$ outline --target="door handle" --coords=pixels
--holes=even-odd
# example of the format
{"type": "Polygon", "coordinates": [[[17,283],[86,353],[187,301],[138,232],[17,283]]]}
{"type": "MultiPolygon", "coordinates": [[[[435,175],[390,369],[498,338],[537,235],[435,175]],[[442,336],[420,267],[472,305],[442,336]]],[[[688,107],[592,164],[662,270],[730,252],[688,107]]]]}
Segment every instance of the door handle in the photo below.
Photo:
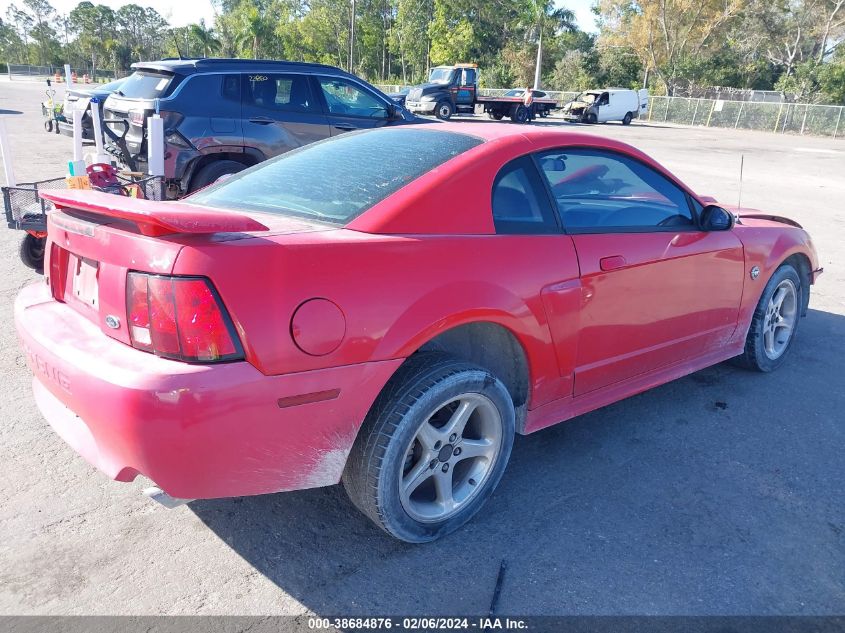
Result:
{"type": "Polygon", "coordinates": [[[357,129],[356,127],[351,125],[345,124],[337,124],[333,126],[333,127],[338,130],[345,131],[353,131],[357,129]]]}
{"type": "Polygon", "coordinates": [[[623,268],[627,263],[626,259],[622,256],[608,256],[600,259],[600,267],[602,271],[608,271],[623,268]]]}
{"type": "Polygon", "coordinates": [[[267,117],[254,117],[249,119],[249,122],[258,124],[265,125],[274,123],[274,120],[267,117]]]}

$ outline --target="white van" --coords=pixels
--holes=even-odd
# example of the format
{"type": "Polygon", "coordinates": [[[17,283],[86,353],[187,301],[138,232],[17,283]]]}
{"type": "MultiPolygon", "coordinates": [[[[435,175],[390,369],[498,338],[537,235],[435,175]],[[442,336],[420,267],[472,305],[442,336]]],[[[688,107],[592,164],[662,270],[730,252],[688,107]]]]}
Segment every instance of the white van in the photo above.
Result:
{"type": "Polygon", "coordinates": [[[635,90],[615,88],[607,89],[586,91],[582,93],[572,101],[563,106],[562,111],[563,119],[583,123],[604,123],[610,121],[620,121],[627,126],[633,119],[646,114],[649,96],[647,89],[635,90]]]}

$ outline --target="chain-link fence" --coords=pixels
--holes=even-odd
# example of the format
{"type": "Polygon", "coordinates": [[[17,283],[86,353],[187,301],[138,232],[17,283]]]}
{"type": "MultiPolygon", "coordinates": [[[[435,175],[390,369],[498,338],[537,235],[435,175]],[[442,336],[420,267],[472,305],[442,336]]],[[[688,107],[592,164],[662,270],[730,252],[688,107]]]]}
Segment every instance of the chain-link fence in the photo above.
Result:
{"type": "Polygon", "coordinates": [[[712,127],[757,130],[778,133],[823,136],[837,138],[845,136],[845,107],[839,106],[805,104],[734,101],[700,98],[652,96],[649,102],[649,109],[646,119],[652,121],[712,127]]]}
{"type": "MultiPolygon", "coordinates": [[[[18,80],[22,79],[39,80],[53,79],[58,72],[62,82],[65,81],[65,71],[64,66],[46,66],[28,65],[6,64],[6,74],[10,80],[18,80]]],[[[116,74],[114,70],[106,69],[96,69],[96,82],[104,82],[128,75],[130,71],[122,71],[116,74]]],[[[89,74],[89,81],[95,81],[91,77],[91,72],[90,68],[72,68],[71,71],[77,73],[77,82],[82,83],[86,74],[89,74]]]]}

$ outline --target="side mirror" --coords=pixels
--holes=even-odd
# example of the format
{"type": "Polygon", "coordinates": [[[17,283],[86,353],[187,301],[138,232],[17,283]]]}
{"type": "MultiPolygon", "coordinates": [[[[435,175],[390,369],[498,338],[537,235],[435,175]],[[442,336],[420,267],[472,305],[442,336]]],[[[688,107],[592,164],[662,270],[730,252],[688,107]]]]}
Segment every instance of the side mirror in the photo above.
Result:
{"type": "Polygon", "coordinates": [[[404,119],[403,108],[400,104],[396,103],[387,105],[387,119],[392,121],[393,120],[400,120],[404,119]]]}
{"type": "Polygon", "coordinates": [[[731,230],[734,226],[737,218],[729,211],[717,205],[710,204],[704,207],[701,214],[701,220],[702,228],[707,231],[724,231],[731,230]]]}

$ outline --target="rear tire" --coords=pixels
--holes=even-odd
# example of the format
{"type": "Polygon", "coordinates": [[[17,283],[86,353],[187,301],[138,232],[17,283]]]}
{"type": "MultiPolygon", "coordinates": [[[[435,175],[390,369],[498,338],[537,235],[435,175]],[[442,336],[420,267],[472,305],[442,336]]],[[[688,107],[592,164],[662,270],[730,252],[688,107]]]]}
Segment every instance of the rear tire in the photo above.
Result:
{"type": "Polygon", "coordinates": [[[514,123],[525,124],[529,119],[529,111],[527,107],[523,105],[519,105],[510,117],[514,123]]]}
{"type": "Polygon", "coordinates": [[[217,160],[201,168],[193,177],[190,184],[189,193],[192,193],[200,189],[213,183],[223,176],[237,173],[245,169],[245,165],[236,161],[228,160],[217,160]]]}
{"type": "Polygon", "coordinates": [[[735,364],[748,369],[763,372],[769,372],[779,367],[785,360],[794,340],[803,309],[802,302],[802,288],[800,275],[791,264],[783,264],[774,273],[765,287],[755,310],[747,336],[743,354],[733,359],[735,364]]]}
{"type": "Polygon", "coordinates": [[[630,125],[631,122],[633,118],[632,114],[628,111],[622,121],[622,122],[624,126],[630,125]]]}
{"type": "Polygon", "coordinates": [[[436,106],[435,111],[436,118],[441,120],[448,121],[451,117],[454,111],[452,104],[448,100],[443,100],[438,102],[436,106]]]}
{"type": "Polygon", "coordinates": [[[504,116],[502,113],[498,112],[490,112],[492,113],[488,113],[489,118],[498,121],[502,120],[504,116]]]}
{"type": "Polygon", "coordinates": [[[598,120],[596,115],[592,113],[586,115],[585,120],[586,123],[592,125],[597,124],[598,120]]]}
{"type": "Polygon", "coordinates": [[[416,543],[433,541],[459,528],[476,514],[496,488],[508,462],[514,438],[515,416],[513,403],[503,383],[487,370],[445,354],[421,352],[408,359],[387,384],[373,405],[361,429],[348,459],[342,482],[352,502],[379,527],[400,540],[416,543]]]}
{"type": "Polygon", "coordinates": [[[44,254],[45,248],[46,238],[39,238],[27,233],[21,243],[19,254],[22,261],[26,266],[43,275],[44,254]]]}

